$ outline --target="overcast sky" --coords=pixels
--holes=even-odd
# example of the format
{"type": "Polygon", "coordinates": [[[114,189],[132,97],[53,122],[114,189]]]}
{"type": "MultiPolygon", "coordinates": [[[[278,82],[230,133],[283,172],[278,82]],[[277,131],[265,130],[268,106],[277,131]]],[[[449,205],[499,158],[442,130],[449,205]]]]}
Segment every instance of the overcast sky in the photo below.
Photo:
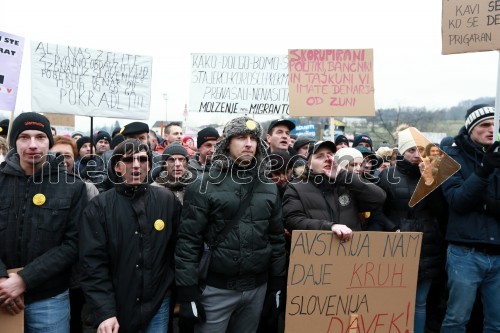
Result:
{"type": "MultiPolygon", "coordinates": [[[[426,106],[430,109],[451,106],[462,100],[495,95],[499,52],[484,52],[441,56],[441,0],[404,1],[398,0],[375,1],[371,0],[287,1],[265,0],[239,1],[114,1],[108,0],[66,1],[14,1],[4,1],[0,8],[0,30],[25,37],[26,41],[16,112],[30,109],[30,41],[34,40],[128,53],[153,56],[150,121],[164,119],[166,111],[170,120],[180,119],[189,97],[190,67],[190,53],[286,54],[292,48],[344,49],[374,48],[375,107],[426,106]],[[168,94],[167,106],[163,95],[168,94]]],[[[211,121],[192,113],[188,120],[193,124],[211,121]]]]}

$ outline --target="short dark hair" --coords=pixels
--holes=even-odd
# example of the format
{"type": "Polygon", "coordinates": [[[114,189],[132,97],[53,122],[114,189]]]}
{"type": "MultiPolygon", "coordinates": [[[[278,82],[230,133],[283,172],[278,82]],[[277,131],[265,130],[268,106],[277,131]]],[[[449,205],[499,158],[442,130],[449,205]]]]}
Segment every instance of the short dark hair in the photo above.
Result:
{"type": "Polygon", "coordinates": [[[168,124],[165,128],[165,132],[166,134],[170,134],[170,129],[172,126],[176,126],[181,127],[182,130],[182,127],[180,122],[179,122],[172,122],[168,124]]]}

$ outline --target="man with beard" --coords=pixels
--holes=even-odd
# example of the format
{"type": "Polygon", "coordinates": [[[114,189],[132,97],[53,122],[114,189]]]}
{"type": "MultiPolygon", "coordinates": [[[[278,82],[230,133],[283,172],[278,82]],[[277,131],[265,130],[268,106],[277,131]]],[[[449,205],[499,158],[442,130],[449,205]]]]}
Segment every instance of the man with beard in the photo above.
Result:
{"type": "Polygon", "coordinates": [[[195,332],[255,332],[259,323],[267,288],[271,291],[270,298],[275,299],[276,294],[285,284],[285,252],[283,230],[281,219],[281,201],[276,186],[263,173],[263,168],[259,169],[266,154],[265,145],[261,142],[262,126],[249,117],[239,117],[228,122],[224,128],[223,137],[217,144],[210,171],[202,173],[193,184],[188,185],[185,196],[176,254],[176,281],[180,306],[180,316],[196,322],[195,332]],[[205,279],[206,285],[202,294],[199,287],[200,254],[206,241],[212,250],[211,259],[205,279]]]}

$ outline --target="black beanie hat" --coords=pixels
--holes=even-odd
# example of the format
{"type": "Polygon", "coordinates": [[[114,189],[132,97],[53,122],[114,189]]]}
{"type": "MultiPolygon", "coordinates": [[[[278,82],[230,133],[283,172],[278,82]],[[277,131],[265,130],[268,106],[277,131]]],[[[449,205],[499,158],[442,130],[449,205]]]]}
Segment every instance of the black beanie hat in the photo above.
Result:
{"type": "Polygon", "coordinates": [[[105,131],[99,131],[99,133],[95,136],[94,137],[94,145],[95,145],[101,140],[107,140],[109,144],[110,142],[111,144],[111,136],[105,131]]]}
{"type": "Polygon", "coordinates": [[[9,123],[10,123],[9,119],[2,119],[4,120],[0,121],[0,135],[2,135],[7,136],[8,132],[9,123]]]}
{"type": "Polygon", "coordinates": [[[176,142],[169,144],[164,150],[162,156],[163,160],[165,160],[169,157],[175,155],[181,155],[185,157],[188,157],[188,153],[186,149],[180,144],[177,142],[176,142]]]}
{"type": "Polygon", "coordinates": [[[215,128],[211,127],[206,127],[198,132],[197,137],[197,148],[199,148],[206,142],[212,140],[216,140],[220,137],[219,133],[215,128]]]}
{"type": "Polygon", "coordinates": [[[335,136],[335,140],[334,141],[335,145],[338,145],[343,142],[347,144],[349,147],[349,141],[345,135],[339,134],[335,136]]]}
{"type": "Polygon", "coordinates": [[[364,133],[355,137],[353,141],[353,146],[354,148],[358,146],[361,142],[368,143],[370,147],[370,150],[374,151],[373,150],[373,144],[371,139],[369,135],[364,133]]]}
{"type": "Polygon", "coordinates": [[[479,123],[484,120],[489,119],[493,119],[495,114],[495,108],[489,105],[485,104],[478,104],[468,109],[466,115],[465,120],[465,127],[468,133],[470,134],[473,128],[479,123]]]}
{"type": "Polygon", "coordinates": [[[79,152],[83,145],[91,142],[90,137],[86,136],[83,136],[76,141],[77,147],[78,152],[79,152]]]}
{"type": "Polygon", "coordinates": [[[123,135],[119,134],[116,134],[112,139],[110,143],[110,148],[113,149],[119,145],[119,144],[125,140],[123,135]]]}
{"type": "Polygon", "coordinates": [[[26,130],[37,130],[42,132],[46,134],[49,140],[49,149],[53,146],[54,142],[50,123],[48,119],[44,116],[38,113],[34,112],[25,112],[27,113],[22,113],[14,119],[9,136],[9,144],[12,148],[16,149],[16,141],[20,133],[26,130]]]}

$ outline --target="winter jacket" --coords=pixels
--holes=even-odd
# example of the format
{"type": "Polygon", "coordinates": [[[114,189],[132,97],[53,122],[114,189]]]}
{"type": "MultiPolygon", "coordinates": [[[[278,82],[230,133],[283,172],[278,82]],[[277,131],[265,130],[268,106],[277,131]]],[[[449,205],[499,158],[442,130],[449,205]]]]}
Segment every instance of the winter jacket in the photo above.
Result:
{"type": "Polygon", "coordinates": [[[481,148],[471,141],[466,131],[463,127],[455,138],[455,145],[444,148],[447,154],[461,165],[461,169],[442,185],[444,195],[449,205],[449,219],[446,236],[447,241],[458,243],[465,243],[471,246],[494,247],[498,248],[500,244],[500,201],[500,172],[498,168],[487,178],[483,178],[478,175],[477,171],[481,164],[484,153],[481,148]]]}
{"type": "Polygon", "coordinates": [[[136,188],[119,185],[93,199],[84,213],[80,231],[80,258],[82,270],[81,285],[87,300],[95,316],[97,325],[108,318],[116,316],[120,326],[120,332],[135,332],[145,329],[158,310],[169,288],[174,280],[174,253],[177,225],[179,221],[181,207],[179,202],[170,191],[160,187],[154,187],[146,184],[136,188]]]}
{"type": "Polygon", "coordinates": [[[446,223],[446,203],[440,190],[436,189],[414,206],[409,208],[409,202],[418,184],[421,174],[418,165],[403,160],[397,162],[397,165],[386,169],[381,172],[379,186],[385,190],[387,194],[387,198],[383,208],[383,214],[393,223],[385,229],[388,230],[393,230],[395,226],[402,231],[408,231],[423,232],[423,236],[419,266],[419,277],[432,278],[441,273],[444,267],[445,249],[441,226],[446,223]]]}
{"type": "Polygon", "coordinates": [[[0,166],[0,277],[8,277],[7,269],[23,267],[18,273],[23,279],[26,285],[25,302],[29,304],[34,301],[52,297],[68,289],[70,282],[71,266],[77,261],[78,251],[78,240],[77,225],[80,221],[82,212],[87,202],[87,194],[85,184],[74,175],[66,172],[62,156],[58,158],[48,155],[47,161],[39,171],[28,177],[20,166],[18,153],[11,149],[6,159],[0,166]]]}
{"type": "Polygon", "coordinates": [[[199,298],[198,281],[198,266],[204,241],[215,238],[223,229],[226,223],[230,223],[236,215],[245,196],[252,195],[249,207],[245,211],[241,218],[212,253],[206,284],[219,288],[243,291],[253,289],[266,282],[269,276],[274,280],[284,279],[285,271],[285,252],[280,198],[275,184],[254,169],[248,170],[239,168],[233,164],[225,168],[219,169],[212,165],[211,172],[205,172],[193,183],[188,185],[185,196],[178,242],[176,250],[176,280],[179,292],[179,301],[187,301],[199,298]],[[218,177],[210,178],[214,174],[218,174],[218,177]]]}
{"type": "Polygon", "coordinates": [[[362,181],[357,175],[342,170],[334,181],[320,174],[311,173],[299,180],[289,184],[285,192],[283,202],[283,213],[286,226],[288,230],[331,230],[332,224],[344,224],[355,231],[361,231],[361,225],[358,216],[358,212],[370,211],[381,207],[385,199],[385,193],[376,185],[366,181],[362,181]]]}
{"type": "Polygon", "coordinates": [[[190,171],[186,170],[185,171],[182,177],[176,181],[173,181],[168,178],[167,172],[162,171],[159,175],[151,185],[154,186],[158,186],[162,187],[167,188],[172,191],[179,200],[181,204],[183,203],[186,186],[190,183],[194,181],[195,177],[190,171]]]}

